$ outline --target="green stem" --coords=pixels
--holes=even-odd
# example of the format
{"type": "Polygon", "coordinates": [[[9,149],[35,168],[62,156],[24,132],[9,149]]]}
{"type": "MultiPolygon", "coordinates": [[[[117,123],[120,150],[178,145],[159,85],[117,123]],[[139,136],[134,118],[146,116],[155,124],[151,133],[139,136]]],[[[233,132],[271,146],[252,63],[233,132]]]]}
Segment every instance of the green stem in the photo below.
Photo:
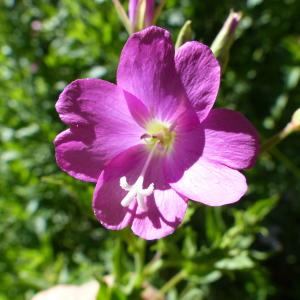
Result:
{"type": "Polygon", "coordinates": [[[285,155],[281,152],[275,147],[270,151],[271,155],[275,156],[275,157],[283,163],[288,170],[292,173],[299,179],[300,179],[300,169],[285,155]]]}
{"type": "Polygon", "coordinates": [[[162,11],[162,10],[166,3],[166,0],[161,0],[160,3],[155,11],[154,20],[153,19],[153,24],[156,24],[158,18],[162,11]]]}
{"type": "Polygon", "coordinates": [[[132,30],[131,26],[130,21],[124,8],[120,2],[118,1],[120,0],[112,0],[118,14],[120,19],[124,25],[129,34],[133,33],[132,32],[132,30]]]}
{"type": "Polygon", "coordinates": [[[187,274],[184,270],[182,270],[176,274],[159,290],[159,294],[165,295],[164,294],[167,292],[172,288],[178,284],[178,283],[186,278],[187,274]]]}
{"type": "Polygon", "coordinates": [[[143,280],[143,272],[145,260],[145,246],[146,246],[145,242],[141,240],[142,241],[138,241],[142,244],[137,246],[139,246],[134,256],[136,273],[136,286],[140,286],[142,284],[143,280]]]}
{"type": "Polygon", "coordinates": [[[260,153],[266,152],[269,151],[275,146],[282,141],[289,135],[294,131],[294,127],[292,123],[288,123],[286,127],[281,131],[273,136],[264,143],[261,147],[260,153]]]}
{"type": "Polygon", "coordinates": [[[133,253],[134,267],[134,271],[130,277],[130,279],[124,290],[126,294],[130,295],[135,288],[136,288],[140,289],[144,281],[145,256],[146,246],[146,242],[143,240],[138,240],[131,235],[130,234],[125,236],[124,240],[128,246],[128,248],[131,248],[129,252],[133,253]]]}
{"type": "Polygon", "coordinates": [[[147,276],[156,272],[162,267],[162,263],[161,254],[158,250],[158,252],[156,252],[151,261],[144,266],[143,272],[143,276],[147,276]]]}

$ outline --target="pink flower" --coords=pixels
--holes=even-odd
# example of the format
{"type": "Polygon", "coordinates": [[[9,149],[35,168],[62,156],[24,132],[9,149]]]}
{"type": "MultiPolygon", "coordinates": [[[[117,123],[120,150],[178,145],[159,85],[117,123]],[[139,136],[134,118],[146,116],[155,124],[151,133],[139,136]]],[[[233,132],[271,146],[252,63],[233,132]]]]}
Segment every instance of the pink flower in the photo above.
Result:
{"type": "Polygon", "coordinates": [[[31,28],[35,31],[41,31],[41,30],[43,26],[42,22],[38,20],[35,20],[31,22],[31,28]]]}
{"type": "Polygon", "coordinates": [[[55,142],[57,163],[65,172],[78,179],[97,183],[94,193],[93,206],[96,217],[106,228],[116,230],[130,226],[135,234],[145,239],[157,239],[172,233],[183,219],[189,199],[213,206],[218,206],[238,201],[246,193],[247,187],[245,178],[238,170],[251,167],[254,163],[258,150],[258,140],[256,131],[246,118],[239,113],[226,109],[212,109],[218,91],[220,80],[220,66],[208,47],[198,42],[187,42],[175,54],[170,35],[166,30],[156,27],[150,27],[131,36],[123,48],[117,73],[117,85],[99,79],[83,79],[77,80],[68,85],[59,97],[56,107],[61,119],[71,127],[57,136],[55,142]]]}

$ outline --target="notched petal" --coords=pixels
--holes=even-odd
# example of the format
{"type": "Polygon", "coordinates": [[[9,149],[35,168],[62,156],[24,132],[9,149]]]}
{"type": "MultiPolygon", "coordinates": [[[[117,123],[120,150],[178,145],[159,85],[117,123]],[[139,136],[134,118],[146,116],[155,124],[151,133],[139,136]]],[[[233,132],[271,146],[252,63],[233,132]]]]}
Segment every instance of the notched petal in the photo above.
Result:
{"type": "Polygon", "coordinates": [[[140,136],[145,132],[136,122],[129,111],[123,90],[115,85],[105,81],[97,79],[80,79],[69,84],[61,94],[57,103],[56,108],[61,118],[71,128],[62,135],[59,135],[55,141],[56,155],[59,166],[70,175],[78,179],[96,182],[105,165],[114,157],[123,151],[131,147],[140,143],[140,136]]]}

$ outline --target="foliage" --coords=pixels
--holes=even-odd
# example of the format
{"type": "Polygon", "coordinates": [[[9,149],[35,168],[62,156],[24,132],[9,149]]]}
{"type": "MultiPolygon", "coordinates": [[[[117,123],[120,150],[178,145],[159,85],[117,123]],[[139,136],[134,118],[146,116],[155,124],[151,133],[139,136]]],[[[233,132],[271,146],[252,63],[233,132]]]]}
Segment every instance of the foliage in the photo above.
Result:
{"type": "MultiPolygon", "coordinates": [[[[151,243],[138,239],[128,231],[108,232],[97,223],[91,209],[92,185],[79,182],[62,173],[55,164],[52,140],[63,128],[54,108],[57,97],[65,85],[76,78],[93,77],[114,81],[118,56],[127,37],[110,0],[43,0],[3,0],[0,5],[0,121],[0,237],[0,300],[14,300],[30,299],[34,293],[58,283],[82,283],[94,277],[102,283],[98,299],[139,299],[145,290],[155,286],[157,295],[164,294],[168,300],[211,299],[300,299],[300,290],[297,280],[300,275],[300,236],[297,224],[300,216],[299,185],[300,174],[299,135],[293,135],[271,151],[262,155],[255,169],[246,173],[250,186],[248,195],[238,204],[221,208],[213,208],[191,204],[183,225],[170,237],[151,243]],[[108,285],[107,275],[114,283],[108,285]]],[[[298,32],[300,4],[297,0],[273,1],[217,1],[169,0],[158,24],[170,29],[175,37],[186,20],[191,19],[195,38],[208,44],[212,42],[231,8],[243,11],[244,16],[238,32],[238,38],[232,47],[228,67],[224,75],[218,105],[240,110],[254,123],[261,133],[262,140],[275,134],[289,122],[293,112],[300,106],[300,37],[298,32]]]]}

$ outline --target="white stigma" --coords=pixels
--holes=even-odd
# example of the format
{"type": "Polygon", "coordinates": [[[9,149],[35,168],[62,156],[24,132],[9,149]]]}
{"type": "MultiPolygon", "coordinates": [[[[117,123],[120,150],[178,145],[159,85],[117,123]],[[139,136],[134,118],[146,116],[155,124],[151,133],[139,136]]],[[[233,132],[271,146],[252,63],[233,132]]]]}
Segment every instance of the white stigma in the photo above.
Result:
{"type": "Polygon", "coordinates": [[[144,210],[148,209],[147,208],[145,201],[145,197],[147,197],[151,195],[154,191],[154,184],[152,183],[145,189],[143,189],[143,184],[144,178],[143,176],[139,176],[136,182],[132,186],[127,183],[127,180],[125,176],[120,178],[120,184],[121,188],[128,192],[126,196],[122,199],[121,204],[124,207],[128,207],[132,201],[136,198],[138,205],[144,210]]]}
{"type": "Polygon", "coordinates": [[[154,193],[154,185],[152,182],[148,187],[148,188],[143,189],[144,177],[148,167],[152,159],[155,150],[159,142],[158,140],[154,145],[144,165],[139,177],[133,185],[129,185],[125,176],[124,176],[120,178],[120,186],[123,190],[128,191],[127,195],[122,199],[121,204],[123,207],[127,207],[136,199],[137,202],[139,207],[143,210],[147,210],[147,206],[145,202],[145,197],[147,197],[154,193]]]}

